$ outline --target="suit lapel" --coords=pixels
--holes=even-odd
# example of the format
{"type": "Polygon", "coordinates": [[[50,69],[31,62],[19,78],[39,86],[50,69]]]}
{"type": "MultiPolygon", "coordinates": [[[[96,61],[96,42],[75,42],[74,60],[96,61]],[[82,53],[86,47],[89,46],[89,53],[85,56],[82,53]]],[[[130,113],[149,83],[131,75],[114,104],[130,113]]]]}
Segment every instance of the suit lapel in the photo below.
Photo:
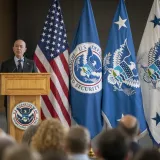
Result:
{"type": "Polygon", "coordinates": [[[28,64],[29,66],[27,58],[24,58],[23,71],[23,72],[27,72],[28,70],[28,64]]]}
{"type": "Polygon", "coordinates": [[[17,67],[15,63],[14,58],[13,59],[11,62],[11,71],[9,72],[17,72],[17,67]]]}

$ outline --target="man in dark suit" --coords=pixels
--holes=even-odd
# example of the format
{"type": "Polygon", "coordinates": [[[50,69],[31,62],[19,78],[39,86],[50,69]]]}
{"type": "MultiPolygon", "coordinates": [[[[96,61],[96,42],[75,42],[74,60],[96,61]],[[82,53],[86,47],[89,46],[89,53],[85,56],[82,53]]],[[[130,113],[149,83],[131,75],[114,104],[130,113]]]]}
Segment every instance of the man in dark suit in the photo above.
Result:
{"type": "Polygon", "coordinates": [[[134,157],[134,156],[141,148],[139,144],[137,142],[137,137],[139,133],[139,124],[136,118],[137,117],[135,117],[131,115],[126,115],[123,117],[122,118],[119,123],[118,128],[120,130],[124,133],[125,133],[128,138],[130,141],[130,146],[129,144],[130,152],[131,152],[133,157],[134,157]]]}
{"type": "Polygon", "coordinates": [[[13,47],[13,51],[15,55],[14,58],[12,58],[2,63],[1,68],[1,72],[5,73],[20,72],[27,72],[25,73],[34,72],[38,72],[37,69],[37,68],[33,60],[30,60],[25,57],[24,58],[24,53],[25,53],[27,49],[26,47],[26,43],[22,40],[16,40],[13,47]]]}
{"type": "MultiPolygon", "coordinates": [[[[24,73],[33,73],[38,72],[37,68],[33,60],[30,60],[25,57],[24,58],[24,53],[25,53],[27,49],[26,47],[26,43],[22,40],[19,39],[14,42],[13,51],[15,55],[14,57],[6,61],[1,64],[1,73],[11,73],[15,72],[24,73]]],[[[4,104],[4,105],[6,109],[6,117],[7,115],[7,98],[5,95],[4,104]]]]}

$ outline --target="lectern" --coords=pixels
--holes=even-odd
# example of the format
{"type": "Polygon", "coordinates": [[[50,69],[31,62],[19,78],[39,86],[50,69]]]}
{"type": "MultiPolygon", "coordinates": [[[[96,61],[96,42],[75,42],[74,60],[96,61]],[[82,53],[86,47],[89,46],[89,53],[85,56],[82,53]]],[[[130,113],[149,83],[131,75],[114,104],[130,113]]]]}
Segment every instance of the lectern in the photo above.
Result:
{"type": "Polygon", "coordinates": [[[21,104],[19,103],[24,102],[31,104],[37,108],[39,115],[41,106],[40,101],[40,96],[43,95],[48,95],[50,90],[50,74],[48,73],[1,73],[0,76],[0,94],[2,95],[6,95],[8,96],[8,100],[7,104],[8,106],[7,110],[8,120],[8,128],[9,134],[15,138],[18,142],[20,142],[24,131],[16,126],[15,125],[12,118],[13,110],[17,104],[21,104]]]}

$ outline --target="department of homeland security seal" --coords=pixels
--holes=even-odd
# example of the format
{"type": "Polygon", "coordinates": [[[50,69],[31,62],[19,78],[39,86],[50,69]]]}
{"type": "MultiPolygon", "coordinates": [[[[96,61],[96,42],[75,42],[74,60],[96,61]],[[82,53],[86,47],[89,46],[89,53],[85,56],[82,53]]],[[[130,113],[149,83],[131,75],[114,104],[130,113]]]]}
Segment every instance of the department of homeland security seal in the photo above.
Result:
{"type": "Polygon", "coordinates": [[[15,126],[20,129],[22,130],[26,130],[28,126],[32,125],[36,125],[38,123],[39,119],[39,113],[37,109],[32,103],[27,102],[24,102],[17,104],[14,108],[12,112],[12,120],[15,126]]]}
{"type": "Polygon", "coordinates": [[[70,61],[69,63],[71,75],[71,83],[72,87],[76,89],[78,91],[84,93],[95,93],[99,92],[102,88],[102,72],[101,53],[101,49],[97,44],[93,43],[84,43],[77,45],[77,46],[74,50],[70,55],[70,61]]]}

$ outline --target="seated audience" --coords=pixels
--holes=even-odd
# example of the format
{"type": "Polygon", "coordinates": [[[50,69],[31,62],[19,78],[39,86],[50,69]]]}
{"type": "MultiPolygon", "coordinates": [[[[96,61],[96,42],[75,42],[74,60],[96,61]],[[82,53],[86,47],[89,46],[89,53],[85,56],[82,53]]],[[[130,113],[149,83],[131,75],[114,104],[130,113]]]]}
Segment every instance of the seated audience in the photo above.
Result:
{"type": "Polygon", "coordinates": [[[85,128],[81,126],[75,126],[71,127],[66,137],[66,142],[65,147],[67,152],[69,156],[69,159],[72,160],[86,160],[90,159],[88,157],[88,153],[90,145],[90,135],[89,131],[85,128]]]}
{"type": "Polygon", "coordinates": [[[129,153],[128,142],[124,134],[122,134],[122,132],[117,129],[110,129],[105,131],[100,135],[98,143],[98,150],[96,151],[97,157],[101,158],[105,160],[125,160],[129,158],[129,153]]]}
{"type": "Polygon", "coordinates": [[[2,158],[6,149],[10,146],[12,146],[16,144],[16,143],[13,138],[7,135],[0,137],[0,160],[2,160],[2,158]]]}
{"type": "Polygon", "coordinates": [[[0,127],[0,137],[3,137],[7,135],[0,127]]]}
{"type": "Polygon", "coordinates": [[[131,115],[125,115],[120,121],[118,127],[118,129],[125,133],[127,137],[128,137],[130,141],[130,145],[129,147],[133,155],[134,156],[137,152],[138,151],[140,150],[140,147],[138,143],[137,142],[137,138],[139,131],[139,125],[137,120],[136,117],[135,117],[131,115]]]}
{"type": "Polygon", "coordinates": [[[36,152],[31,151],[29,147],[24,145],[18,145],[18,144],[14,146],[8,147],[4,153],[3,160],[41,160],[41,156],[36,152]]]}
{"type": "Polygon", "coordinates": [[[43,153],[42,154],[42,160],[68,160],[68,157],[66,153],[65,152],[57,151],[49,150],[43,153]]]}
{"type": "Polygon", "coordinates": [[[32,138],[35,134],[39,126],[39,124],[36,125],[32,125],[27,128],[24,132],[22,139],[22,143],[24,143],[28,145],[29,147],[32,139],[32,138]]]}
{"type": "Polygon", "coordinates": [[[156,149],[146,149],[139,151],[135,156],[133,160],[160,160],[160,154],[158,150],[156,149]]]}
{"type": "Polygon", "coordinates": [[[42,153],[47,151],[48,150],[64,150],[64,141],[66,134],[66,129],[58,119],[50,118],[51,119],[47,119],[41,122],[41,124],[38,128],[37,132],[35,134],[32,138],[31,147],[35,149],[39,152],[42,153]]]}

